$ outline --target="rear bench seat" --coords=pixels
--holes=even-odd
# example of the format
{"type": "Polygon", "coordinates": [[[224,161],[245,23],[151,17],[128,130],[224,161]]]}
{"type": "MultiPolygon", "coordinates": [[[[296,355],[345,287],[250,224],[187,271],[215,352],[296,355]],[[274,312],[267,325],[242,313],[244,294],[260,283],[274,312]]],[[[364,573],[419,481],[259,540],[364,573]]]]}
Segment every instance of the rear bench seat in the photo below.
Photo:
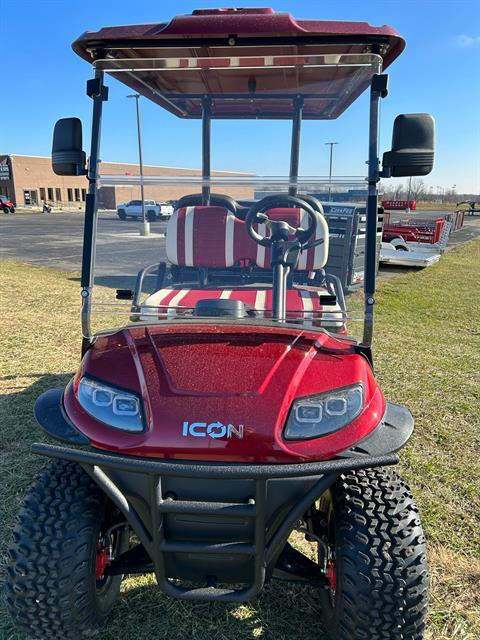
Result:
{"type": "MultiPolygon", "coordinates": [[[[166,243],[167,258],[172,265],[210,269],[220,268],[224,269],[246,262],[262,268],[270,268],[270,251],[254,242],[247,233],[245,223],[223,207],[213,206],[193,206],[179,209],[173,213],[168,223],[166,243]]],[[[194,288],[182,288],[177,286],[159,290],[146,298],[141,306],[141,319],[147,319],[155,315],[161,318],[189,315],[199,300],[210,299],[229,299],[242,301],[260,317],[271,317],[272,307],[272,289],[265,287],[242,287],[222,288],[216,287],[194,288]]],[[[340,305],[329,305],[323,308],[320,304],[320,295],[328,294],[327,289],[295,287],[287,290],[287,318],[307,319],[317,317],[322,313],[322,319],[337,320],[331,325],[338,325],[338,319],[342,319],[340,305]]],[[[310,272],[323,268],[328,258],[328,226],[322,215],[322,222],[317,228],[316,239],[324,238],[324,243],[301,254],[297,270],[310,272]]],[[[270,209],[267,213],[270,219],[283,219],[296,227],[307,224],[300,209],[270,209]]],[[[258,226],[259,233],[266,235],[265,225],[258,226]]]]}

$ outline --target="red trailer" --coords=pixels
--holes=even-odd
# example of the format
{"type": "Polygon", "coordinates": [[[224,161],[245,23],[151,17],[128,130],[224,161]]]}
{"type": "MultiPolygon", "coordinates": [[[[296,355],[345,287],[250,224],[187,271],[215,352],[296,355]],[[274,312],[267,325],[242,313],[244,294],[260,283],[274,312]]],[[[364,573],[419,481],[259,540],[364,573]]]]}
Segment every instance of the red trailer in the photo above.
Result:
{"type": "Polygon", "coordinates": [[[382,238],[383,242],[389,242],[394,239],[401,238],[406,242],[416,242],[430,244],[434,244],[439,241],[445,222],[445,218],[441,217],[433,220],[427,220],[390,222],[388,214],[384,221],[383,234],[382,238]]]}
{"type": "Polygon", "coordinates": [[[414,200],[381,200],[381,206],[386,210],[416,210],[417,206],[417,202],[414,200]]]}

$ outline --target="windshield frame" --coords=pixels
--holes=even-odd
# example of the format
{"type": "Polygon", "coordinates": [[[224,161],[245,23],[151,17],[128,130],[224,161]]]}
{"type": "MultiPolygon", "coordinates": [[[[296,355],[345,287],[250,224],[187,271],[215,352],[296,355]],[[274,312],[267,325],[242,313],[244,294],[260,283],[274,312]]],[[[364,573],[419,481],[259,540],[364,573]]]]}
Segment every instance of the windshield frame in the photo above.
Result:
{"type": "MultiPolygon", "coordinates": [[[[87,195],[82,270],[82,327],[84,338],[83,349],[87,349],[93,338],[91,327],[91,294],[94,282],[95,248],[97,212],[97,189],[100,182],[99,164],[100,137],[103,103],[109,98],[104,82],[105,70],[99,64],[95,69],[95,78],[90,83],[90,95],[93,100],[93,115],[91,149],[88,176],[90,187],[87,195]]],[[[367,357],[371,357],[371,348],[373,333],[373,311],[376,269],[376,239],[377,217],[377,185],[379,178],[378,137],[378,106],[380,98],[386,96],[386,76],[380,74],[382,57],[378,56],[378,65],[371,78],[370,93],[368,184],[365,280],[365,310],[364,333],[362,344],[367,353],[367,357]]],[[[292,118],[292,135],[289,194],[294,195],[297,191],[299,156],[300,128],[304,103],[301,96],[292,96],[293,111],[292,118]]],[[[207,181],[211,179],[210,160],[210,125],[212,117],[210,96],[205,96],[202,101],[202,178],[207,181]]],[[[210,186],[206,184],[202,188],[203,203],[208,204],[210,196],[210,186]]]]}
{"type": "Polygon", "coordinates": [[[372,76],[381,69],[382,56],[370,52],[351,54],[302,54],[272,55],[267,51],[256,55],[228,55],[204,57],[130,58],[101,58],[93,63],[94,68],[101,70],[131,87],[140,94],[181,118],[202,119],[205,101],[208,97],[210,108],[210,119],[290,119],[295,117],[296,99],[302,98],[302,120],[336,119],[369,86],[372,76]]]}

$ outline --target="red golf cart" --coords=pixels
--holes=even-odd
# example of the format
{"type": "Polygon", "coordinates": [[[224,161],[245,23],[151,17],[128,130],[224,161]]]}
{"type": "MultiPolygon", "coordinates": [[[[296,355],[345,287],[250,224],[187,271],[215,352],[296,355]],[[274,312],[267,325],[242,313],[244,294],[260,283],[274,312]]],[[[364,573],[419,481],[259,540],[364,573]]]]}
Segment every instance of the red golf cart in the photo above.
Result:
{"type": "MultiPolygon", "coordinates": [[[[410,490],[392,468],[413,430],[413,418],[405,407],[386,401],[374,374],[372,346],[377,247],[377,185],[380,177],[429,174],[433,163],[433,119],[425,114],[397,116],[391,149],[380,164],[378,146],[379,101],[387,95],[386,67],[403,51],[404,41],[392,28],[356,23],[303,20],[267,9],[213,9],[176,17],[168,23],[106,28],[80,36],[72,48],[95,68],[86,90],[94,105],[88,169],[79,119],[62,119],[55,126],[52,161],[58,175],[86,175],[88,180],[81,282],[83,344],[80,368],[66,388],[49,390],[36,401],[35,413],[41,428],[63,445],[36,443],[33,452],[51,459],[29,489],[15,529],[7,589],[7,605],[15,621],[35,638],[80,638],[98,629],[112,610],[124,575],[152,572],[165,595],[187,600],[241,602],[257,597],[267,581],[277,579],[310,585],[322,595],[323,625],[331,639],[420,640],[424,632],[428,582],[424,534],[410,490]],[[202,176],[145,176],[145,185],[167,185],[176,203],[164,241],[158,234],[146,239],[124,230],[117,238],[96,210],[99,185],[138,183],[138,176],[102,176],[99,158],[103,107],[109,96],[104,77],[111,76],[180,119],[202,121],[202,176]],[[329,232],[324,213],[333,209],[331,179],[299,176],[301,122],[336,119],[367,89],[369,115],[364,314],[347,308],[339,278],[328,270],[329,232]],[[210,169],[210,130],[217,120],[289,120],[292,124],[289,176],[269,178],[249,174],[218,175],[210,169]],[[128,236],[135,245],[124,264],[113,246],[128,236]],[[315,550],[315,560],[292,542],[291,532],[299,532],[315,550]]],[[[236,128],[230,128],[227,144],[234,155],[236,128]]],[[[270,154],[269,146],[258,148],[251,137],[252,154],[270,154]]]]}

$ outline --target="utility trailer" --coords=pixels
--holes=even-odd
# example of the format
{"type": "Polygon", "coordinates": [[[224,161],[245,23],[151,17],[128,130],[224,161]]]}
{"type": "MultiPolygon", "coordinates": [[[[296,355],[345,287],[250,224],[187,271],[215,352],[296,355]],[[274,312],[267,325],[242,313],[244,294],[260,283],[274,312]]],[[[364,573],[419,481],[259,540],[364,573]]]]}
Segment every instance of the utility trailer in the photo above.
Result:
{"type": "MultiPolygon", "coordinates": [[[[329,228],[330,239],[329,256],[325,268],[326,272],[339,278],[343,288],[346,293],[357,290],[364,285],[364,267],[366,247],[366,231],[367,215],[365,206],[353,203],[335,203],[323,203],[324,212],[329,228]]],[[[382,240],[383,214],[382,209],[378,209],[376,235],[377,240],[376,247],[376,269],[378,270],[382,240]]]]}
{"type": "Polygon", "coordinates": [[[389,242],[396,238],[401,238],[406,242],[413,242],[427,244],[437,244],[440,240],[445,223],[445,218],[439,217],[433,220],[429,219],[411,219],[392,222],[390,214],[385,214],[383,230],[383,242],[389,242]]]}
{"type": "Polygon", "coordinates": [[[383,240],[380,253],[380,262],[384,264],[402,266],[427,267],[437,263],[445,250],[451,233],[463,225],[463,216],[454,213],[428,219],[411,218],[391,223],[391,213],[386,213],[383,234],[383,240]]]}
{"type": "Polygon", "coordinates": [[[407,243],[405,250],[388,242],[382,242],[380,252],[380,262],[385,265],[414,267],[423,268],[431,266],[437,263],[441,257],[441,253],[437,251],[433,251],[418,249],[411,249],[407,243]]]}
{"type": "Polygon", "coordinates": [[[417,206],[417,202],[414,200],[381,200],[381,206],[387,211],[408,211],[408,210],[412,211],[416,210],[417,206]]]}

